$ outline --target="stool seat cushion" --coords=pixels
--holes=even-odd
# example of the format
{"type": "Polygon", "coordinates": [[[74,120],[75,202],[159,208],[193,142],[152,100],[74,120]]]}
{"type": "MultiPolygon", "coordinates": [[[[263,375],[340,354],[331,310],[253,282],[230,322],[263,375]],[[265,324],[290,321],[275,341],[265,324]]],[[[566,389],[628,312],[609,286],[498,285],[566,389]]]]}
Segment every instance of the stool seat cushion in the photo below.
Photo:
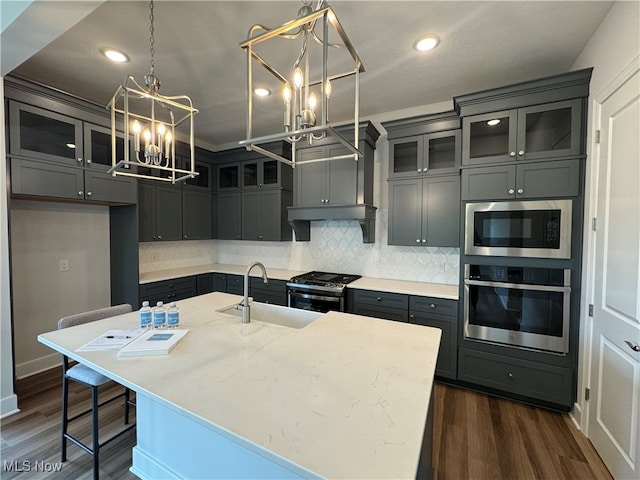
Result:
{"type": "Polygon", "coordinates": [[[66,371],[66,376],[71,379],[81,382],[90,386],[99,386],[111,381],[111,379],[82,364],[78,364],[66,371]]]}

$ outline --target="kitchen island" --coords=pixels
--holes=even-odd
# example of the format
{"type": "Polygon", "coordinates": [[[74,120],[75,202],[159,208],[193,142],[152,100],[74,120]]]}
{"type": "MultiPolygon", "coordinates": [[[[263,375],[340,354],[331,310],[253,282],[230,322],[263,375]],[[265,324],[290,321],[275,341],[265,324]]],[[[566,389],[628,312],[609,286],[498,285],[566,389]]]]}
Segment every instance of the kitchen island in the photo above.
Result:
{"type": "Polygon", "coordinates": [[[242,300],[236,295],[213,293],[178,302],[182,326],[190,331],[169,355],[117,358],[115,351],[76,352],[83,344],[112,328],[134,328],[137,324],[137,312],[40,335],[39,341],[134,390],[137,398],[137,444],[134,450],[132,472],[142,478],[429,478],[431,474],[432,400],[433,379],[440,337],[438,329],[334,312],[322,315],[301,329],[255,320],[243,325],[237,317],[218,312],[242,300]]]}

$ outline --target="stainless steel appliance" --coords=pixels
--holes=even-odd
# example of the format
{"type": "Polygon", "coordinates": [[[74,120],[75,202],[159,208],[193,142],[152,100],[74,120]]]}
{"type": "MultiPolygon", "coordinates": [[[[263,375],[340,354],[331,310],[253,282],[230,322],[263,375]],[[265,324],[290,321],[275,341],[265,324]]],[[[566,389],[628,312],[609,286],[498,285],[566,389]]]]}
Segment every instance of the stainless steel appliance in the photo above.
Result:
{"type": "Polygon", "coordinates": [[[567,259],[571,257],[571,236],[572,200],[537,200],[535,201],[518,201],[471,203],[466,204],[464,254],[469,255],[478,255],[567,259]]]}
{"type": "Polygon", "coordinates": [[[570,270],[566,269],[522,267],[466,264],[464,270],[464,338],[554,352],[563,354],[568,352],[570,309],[570,270]]]}
{"type": "Polygon", "coordinates": [[[361,277],[358,275],[352,275],[313,271],[291,278],[287,284],[288,307],[321,312],[327,312],[331,310],[344,312],[346,307],[345,296],[345,289],[347,284],[361,277]]]}

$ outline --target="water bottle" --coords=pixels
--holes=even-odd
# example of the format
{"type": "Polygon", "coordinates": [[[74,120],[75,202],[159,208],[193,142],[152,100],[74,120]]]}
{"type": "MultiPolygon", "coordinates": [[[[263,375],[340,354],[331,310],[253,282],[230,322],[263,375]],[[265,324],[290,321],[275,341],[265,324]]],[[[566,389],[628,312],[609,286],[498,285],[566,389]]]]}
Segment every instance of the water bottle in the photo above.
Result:
{"type": "Polygon", "coordinates": [[[167,310],[167,328],[179,328],[179,310],[175,302],[170,302],[170,306],[167,310]]]}
{"type": "Polygon", "coordinates": [[[149,301],[144,301],[141,308],[139,312],[140,318],[140,328],[147,329],[152,326],[152,311],[149,305],[149,301]]]}
{"type": "Polygon", "coordinates": [[[162,301],[158,301],[156,306],[153,310],[153,328],[158,329],[164,328],[166,324],[166,310],[164,306],[162,301]]]}

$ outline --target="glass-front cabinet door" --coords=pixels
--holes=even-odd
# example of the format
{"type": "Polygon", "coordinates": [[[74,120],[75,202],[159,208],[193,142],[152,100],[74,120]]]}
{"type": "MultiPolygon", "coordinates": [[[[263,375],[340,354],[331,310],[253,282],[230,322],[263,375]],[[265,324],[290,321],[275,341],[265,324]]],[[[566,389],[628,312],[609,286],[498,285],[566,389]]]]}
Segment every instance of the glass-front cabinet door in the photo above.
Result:
{"type": "Polygon", "coordinates": [[[463,140],[462,161],[463,165],[474,165],[515,160],[516,154],[516,144],[517,110],[511,110],[467,117],[463,118],[463,140]]]}
{"type": "Polygon", "coordinates": [[[400,138],[389,141],[389,178],[395,178],[410,177],[422,174],[424,140],[422,135],[409,137],[400,138]]]}
{"type": "Polygon", "coordinates": [[[10,143],[9,150],[11,154],[39,159],[56,161],[72,165],[82,164],[83,159],[82,148],[82,121],[43,109],[10,100],[9,105],[10,129],[10,143]]]}
{"type": "Polygon", "coordinates": [[[402,178],[433,174],[452,173],[456,172],[459,166],[460,148],[461,140],[460,129],[444,131],[409,137],[394,139],[389,141],[390,149],[389,168],[389,178],[402,178]]]}
{"type": "MultiPolygon", "coordinates": [[[[106,171],[112,166],[112,144],[111,129],[96,125],[84,123],[84,165],[89,168],[93,168],[106,171]]],[[[116,162],[124,159],[124,151],[125,145],[123,133],[118,133],[116,139],[116,162]]],[[[130,153],[130,159],[134,160],[133,153],[130,153]]]]}
{"type": "Polygon", "coordinates": [[[222,191],[239,190],[240,186],[240,169],[241,165],[238,163],[232,163],[218,166],[218,190],[222,191]]]}
{"type": "Polygon", "coordinates": [[[261,160],[247,161],[242,163],[242,188],[245,190],[273,187],[278,187],[281,185],[280,166],[280,162],[273,160],[261,160]]]}
{"type": "Polygon", "coordinates": [[[581,149],[580,141],[581,123],[581,99],[566,101],[518,109],[518,136],[517,143],[518,147],[517,160],[560,157],[565,156],[574,156],[579,154],[581,149]]]}

